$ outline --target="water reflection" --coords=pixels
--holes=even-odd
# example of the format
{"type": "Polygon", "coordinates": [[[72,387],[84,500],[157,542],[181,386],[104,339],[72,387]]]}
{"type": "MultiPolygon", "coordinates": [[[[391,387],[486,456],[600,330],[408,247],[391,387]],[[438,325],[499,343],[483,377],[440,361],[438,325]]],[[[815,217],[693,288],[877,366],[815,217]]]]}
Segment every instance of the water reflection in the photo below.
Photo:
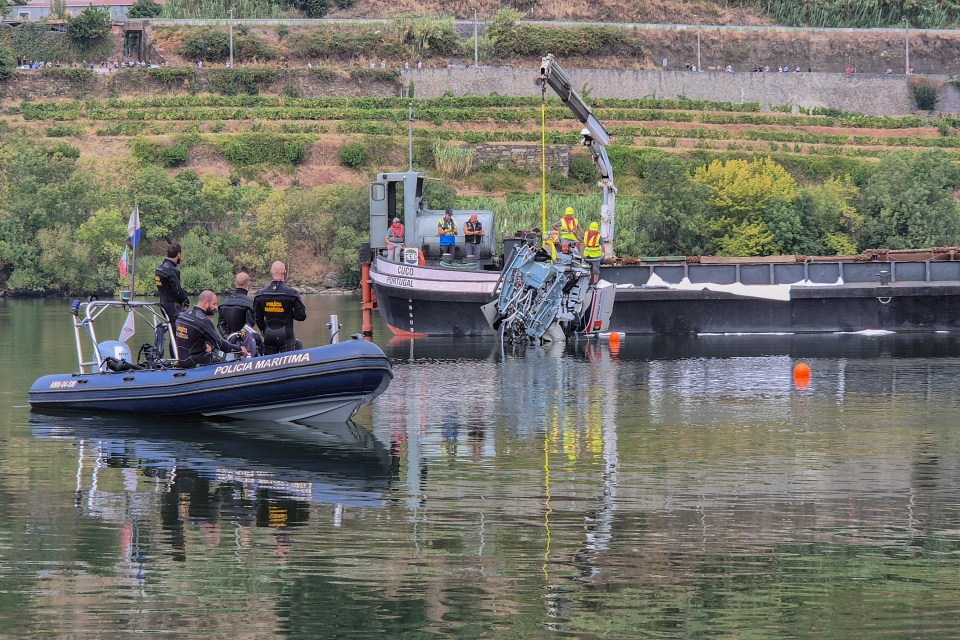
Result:
{"type": "Polygon", "coordinates": [[[0,497],[8,506],[0,530],[0,576],[25,603],[26,620],[13,635],[28,636],[31,627],[89,635],[189,628],[200,634],[301,637],[492,637],[912,637],[954,637],[960,520],[960,432],[956,428],[960,346],[955,335],[912,336],[699,336],[675,339],[627,337],[616,349],[599,342],[506,349],[489,340],[393,340],[383,346],[396,365],[393,385],[357,418],[367,429],[322,435],[212,424],[44,417],[14,406],[5,416],[0,497]],[[812,367],[810,386],[797,388],[791,370],[800,359],[812,367]]]}
{"type": "Polygon", "coordinates": [[[239,547],[249,543],[248,527],[271,527],[275,532],[277,556],[286,556],[290,549],[287,528],[308,523],[311,503],[332,505],[331,524],[338,528],[345,508],[360,509],[382,507],[385,503],[384,493],[397,470],[389,450],[366,429],[354,424],[312,427],[290,424],[243,422],[182,422],[173,427],[169,423],[126,417],[59,417],[34,414],[31,418],[34,436],[41,439],[72,440],[76,450],[76,507],[80,514],[123,525],[124,558],[137,567],[125,566],[124,571],[142,581],[145,569],[139,542],[142,519],[153,520],[156,512],[173,560],[187,560],[187,527],[201,530],[204,546],[220,547],[226,522],[239,547]]]}

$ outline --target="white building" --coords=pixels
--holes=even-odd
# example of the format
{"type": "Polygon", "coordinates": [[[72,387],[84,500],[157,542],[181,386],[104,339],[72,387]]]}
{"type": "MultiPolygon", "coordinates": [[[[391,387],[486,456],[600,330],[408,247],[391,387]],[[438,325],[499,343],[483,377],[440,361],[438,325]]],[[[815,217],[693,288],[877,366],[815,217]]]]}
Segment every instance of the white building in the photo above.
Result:
{"type": "MultiPolygon", "coordinates": [[[[122,19],[127,17],[128,10],[134,4],[135,0],[65,0],[66,12],[71,15],[77,15],[84,9],[91,5],[97,8],[107,9],[113,19],[122,19]]],[[[51,16],[53,3],[49,0],[30,0],[26,5],[10,5],[10,14],[6,17],[6,21],[37,21],[51,16]]],[[[158,2],[162,5],[162,0],[158,2]]]]}

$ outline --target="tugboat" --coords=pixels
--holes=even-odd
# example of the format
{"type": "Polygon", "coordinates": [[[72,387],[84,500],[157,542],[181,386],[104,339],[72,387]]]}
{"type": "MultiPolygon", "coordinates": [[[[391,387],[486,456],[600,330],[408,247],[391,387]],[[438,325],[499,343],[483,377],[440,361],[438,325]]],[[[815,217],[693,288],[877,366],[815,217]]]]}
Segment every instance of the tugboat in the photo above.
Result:
{"type": "Polygon", "coordinates": [[[31,406],[36,411],[126,412],[147,416],[201,416],[304,423],[336,423],[348,421],[363,404],[367,404],[386,389],[393,378],[391,364],[383,352],[371,342],[354,340],[274,355],[247,358],[186,369],[179,367],[175,341],[171,341],[172,359],[163,359],[169,327],[167,316],[157,303],[122,301],[74,301],[71,308],[79,368],[77,372],[43,376],[33,383],[28,395],[31,406]],[[126,313],[131,336],[137,323],[148,326],[154,341],[143,344],[135,361],[127,344],[118,340],[98,341],[94,323],[104,312],[126,313]]]}

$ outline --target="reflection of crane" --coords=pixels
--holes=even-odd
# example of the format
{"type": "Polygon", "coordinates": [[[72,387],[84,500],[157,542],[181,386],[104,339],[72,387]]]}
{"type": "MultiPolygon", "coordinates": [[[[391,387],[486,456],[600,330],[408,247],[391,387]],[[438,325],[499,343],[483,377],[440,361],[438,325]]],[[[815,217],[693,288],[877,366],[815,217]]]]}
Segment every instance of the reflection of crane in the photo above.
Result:
{"type": "Polygon", "coordinates": [[[576,116],[585,127],[582,131],[582,144],[590,148],[593,161],[601,176],[599,184],[602,190],[603,202],[601,209],[601,234],[605,241],[605,252],[607,257],[613,257],[613,251],[616,187],[614,182],[612,166],[606,152],[610,136],[603,126],[593,115],[591,109],[573,87],[570,79],[557,63],[552,54],[548,54],[542,60],[540,72],[541,88],[545,93],[547,84],[556,92],[563,102],[576,116]]]}

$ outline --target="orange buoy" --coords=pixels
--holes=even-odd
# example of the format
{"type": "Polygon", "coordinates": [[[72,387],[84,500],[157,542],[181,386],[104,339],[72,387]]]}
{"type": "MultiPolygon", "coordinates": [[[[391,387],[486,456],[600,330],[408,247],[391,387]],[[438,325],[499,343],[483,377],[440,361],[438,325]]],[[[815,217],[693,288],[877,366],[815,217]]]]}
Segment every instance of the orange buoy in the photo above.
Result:
{"type": "Polygon", "coordinates": [[[804,389],[809,386],[811,373],[810,366],[802,362],[795,365],[793,372],[795,386],[799,389],[804,389]]]}
{"type": "Polygon", "coordinates": [[[620,336],[618,332],[611,332],[609,339],[609,343],[612,348],[619,348],[620,344],[620,336]]]}

